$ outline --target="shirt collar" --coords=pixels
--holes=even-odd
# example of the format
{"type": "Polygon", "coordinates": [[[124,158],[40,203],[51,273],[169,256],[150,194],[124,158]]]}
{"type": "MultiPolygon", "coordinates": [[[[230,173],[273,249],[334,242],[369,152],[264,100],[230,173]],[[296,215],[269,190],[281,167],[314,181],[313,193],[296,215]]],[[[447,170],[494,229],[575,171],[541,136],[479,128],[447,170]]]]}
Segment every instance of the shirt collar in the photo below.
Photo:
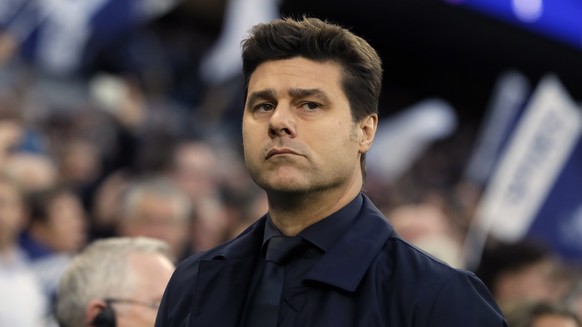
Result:
{"type": "MultiPolygon", "coordinates": [[[[358,194],[352,201],[338,211],[306,228],[297,235],[325,252],[335,243],[335,242],[349,227],[355,220],[362,207],[363,201],[362,195],[358,194]]],[[[263,236],[262,250],[264,249],[269,239],[275,236],[282,235],[281,231],[277,229],[268,215],[263,236]]]]}

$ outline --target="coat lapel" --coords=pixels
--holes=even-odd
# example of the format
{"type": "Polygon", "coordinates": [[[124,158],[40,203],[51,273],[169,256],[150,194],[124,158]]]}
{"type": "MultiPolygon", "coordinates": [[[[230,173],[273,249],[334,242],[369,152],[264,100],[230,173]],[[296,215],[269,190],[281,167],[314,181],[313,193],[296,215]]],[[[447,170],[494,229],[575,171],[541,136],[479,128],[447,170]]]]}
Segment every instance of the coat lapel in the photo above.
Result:
{"type": "Polygon", "coordinates": [[[265,217],[263,217],[238,238],[210,259],[201,260],[199,268],[190,322],[190,326],[238,326],[248,291],[260,251],[259,251],[263,233],[265,217]]]}
{"type": "Polygon", "coordinates": [[[388,239],[393,233],[393,229],[387,222],[384,217],[366,196],[364,196],[364,202],[362,211],[351,228],[333,247],[329,249],[306,276],[306,280],[320,282],[351,292],[355,291],[368,270],[374,259],[386,243],[388,239]]]}

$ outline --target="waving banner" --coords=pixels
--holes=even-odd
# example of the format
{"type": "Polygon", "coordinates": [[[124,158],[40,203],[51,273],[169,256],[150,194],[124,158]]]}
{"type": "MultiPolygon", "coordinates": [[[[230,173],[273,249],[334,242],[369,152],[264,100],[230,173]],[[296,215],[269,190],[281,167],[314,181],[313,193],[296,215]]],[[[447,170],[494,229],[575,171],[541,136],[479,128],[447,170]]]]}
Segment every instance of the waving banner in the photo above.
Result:
{"type": "Polygon", "coordinates": [[[467,241],[468,252],[475,256],[482,248],[486,235],[490,233],[497,238],[509,242],[516,241],[526,236],[533,237],[546,242],[567,259],[582,261],[582,112],[555,77],[546,77],[540,83],[534,95],[509,139],[489,181],[476,212],[475,222],[467,241]]]}

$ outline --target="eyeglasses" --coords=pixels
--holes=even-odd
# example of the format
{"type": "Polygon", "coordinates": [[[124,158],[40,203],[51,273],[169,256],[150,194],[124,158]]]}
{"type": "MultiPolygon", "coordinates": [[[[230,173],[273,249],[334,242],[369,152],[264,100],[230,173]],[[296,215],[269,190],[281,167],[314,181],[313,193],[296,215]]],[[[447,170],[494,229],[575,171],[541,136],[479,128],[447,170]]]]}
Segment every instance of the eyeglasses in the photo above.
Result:
{"type": "Polygon", "coordinates": [[[146,301],[141,301],[129,299],[110,298],[106,298],[104,301],[109,305],[118,303],[122,304],[126,304],[135,305],[146,307],[156,310],[158,310],[160,306],[160,302],[158,301],[154,301],[150,302],[146,301]]]}

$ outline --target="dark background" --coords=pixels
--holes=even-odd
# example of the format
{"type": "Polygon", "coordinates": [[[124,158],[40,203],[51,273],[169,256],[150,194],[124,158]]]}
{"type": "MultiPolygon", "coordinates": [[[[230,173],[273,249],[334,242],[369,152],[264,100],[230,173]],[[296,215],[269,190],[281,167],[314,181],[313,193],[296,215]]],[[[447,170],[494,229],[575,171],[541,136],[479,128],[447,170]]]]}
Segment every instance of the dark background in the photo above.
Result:
{"type": "Polygon", "coordinates": [[[509,69],[516,69],[527,76],[533,88],[545,74],[556,73],[573,98],[579,102],[582,97],[582,52],[548,37],[532,32],[463,7],[454,6],[438,1],[405,0],[401,1],[358,0],[289,0],[282,3],[282,15],[299,16],[305,14],[334,21],[348,28],[367,39],[380,53],[385,69],[383,98],[381,104],[382,113],[388,115],[427,97],[441,97],[450,103],[458,112],[460,123],[477,124],[482,118],[496,80],[501,73],[509,69]]]}

